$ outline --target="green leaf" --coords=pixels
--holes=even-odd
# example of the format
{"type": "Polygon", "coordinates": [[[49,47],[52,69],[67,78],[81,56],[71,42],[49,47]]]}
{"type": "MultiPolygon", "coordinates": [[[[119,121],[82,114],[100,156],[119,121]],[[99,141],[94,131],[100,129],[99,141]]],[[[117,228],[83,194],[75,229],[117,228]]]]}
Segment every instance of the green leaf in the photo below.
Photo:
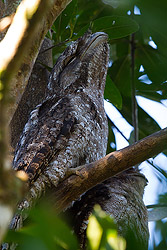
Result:
{"type": "Polygon", "coordinates": [[[156,82],[163,82],[167,80],[167,73],[166,69],[167,65],[167,58],[160,53],[157,49],[153,49],[151,46],[147,45],[140,44],[140,45],[136,51],[136,56],[138,60],[139,60],[141,65],[143,65],[145,72],[148,76],[151,81],[156,82]]]}
{"type": "Polygon", "coordinates": [[[42,250],[48,250],[48,248],[42,240],[38,238],[31,236],[23,232],[14,231],[10,230],[7,235],[6,239],[4,240],[7,242],[12,242],[19,244],[19,247],[18,245],[17,250],[27,250],[31,249],[42,250]]]}
{"type": "Polygon", "coordinates": [[[56,216],[54,211],[51,207],[47,199],[47,203],[43,203],[32,209],[30,212],[27,225],[22,228],[16,232],[9,231],[7,238],[6,237],[7,242],[15,242],[20,244],[19,249],[22,250],[34,249],[49,250],[55,250],[53,249],[62,250],[64,249],[69,250],[78,250],[78,245],[77,240],[75,236],[72,232],[70,228],[66,225],[64,221],[57,216],[56,216]],[[34,248],[31,247],[34,243],[34,248]]]}
{"type": "Polygon", "coordinates": [[[101,210],[100,206],[95,206],[93,214],[96,218],[99,223],[103,229],[104,230],[111,229],[111,228],[116,230],[116,227],[117,229],[115,222],[114,224],[114,219],[108,215],[102,210],[101,210]]]}
{"type": "Polygon", "coordinates": [[[149,99],[156,101],[161,102],[162,99],[167,99],[167,84],[166,82],[162,83],[156,83],[146,84],[142,82],[138,81],[136,82],[137,94],[138,95],[140,95],[149,99]]]}
{"type": "Polygon", "coordinates": [[[73,0],[65,9],[62,13],[57,19],[52,27],[52,28],[56,33],[56,37],[58,41],[62,41],[66,39],[72,35],[76,20],[77,4],[78,1],[77,0],[73,0]],[[70,29],[70,32],[67,30],[70,29]]]}
{"type": "Polygon", "coordinates": [[[108,72],[111,78],[116,85],[120,92],[123,97],[123,95],[129,97],[131,96],[131,81],[130,64],[130,59],[128,55],[123,57],[122,57],[115,61],[114,62],[110,68],[109,68],[108,72]]]}
{"type": "Polygon", "coordinates": [[[120,58],[128,55],[129,51],[130,43],[129,45],[129,40],[126,38],[122,38],[121,40],[120,38],[116,44],[116,50],[117,58],[120,58]]]}
{"type": "Polygon", "coordinates": [[[115,223],[114,222],[113,218],[107,214],[103,211],[102,211],[100,207],[96,205],[93,213],[90,217],[87,231],[87,235],[89,242],[89,249],[94,250],[98,249],[101,250],[105,249],[108,250],[115,250],[120,249],[124,250],[126,245],[125,241],[122,237],[118,236],[115,223]]]}
{"type": "Polygon", "coordinates": [[[97,19],[93,21],[93,32],[101,31],[106,32],[109,36],[110,39],[116,39],[124,37],[137,31],[139,28],[138,24],[135,21],[128,17],[120,16],[107,16],[109,17],[104,17],[97,19]]]}
{"type": "MultiPolygon", "coordinates": [[[[139,28],[138,24],[135,21],[128,17],[120,16],[105,16],[107,17],[102,17],[93,21],[92,22],[92,32],[99,32],[99,31],[107,33],[109,37],[109,39],[116,39],[120,38],[125,37],[137,31],[139,28]]],[[[81,29],[77,36],[78,37],[84,33],[89,27],[90,24],[87,24],[86,26],[81,29]]]]}
{"type": "Polygon", "coordinates": [[[89,23],[96,19],[103,10],[104,9],[104,5],[101,1],[101,0],[92,1],[88,0],[80,0],[79,4],[78,5],[78,16],[75,27],[74,32],[77,33],[85,26],[88,25],[89,28],[89,23]]]}
{"type": "Polygon", "coordinates": [[[138,7],[140,8],[142,15],[142,20],[144,25],[147,26],[148,32],[153,39],[160,48],[161,46],[161,50],[164,54],[164,49],[166,53],[167,52],[166,48],[167,38],[167,33],[166,18],[166,14],[167,4],[166,0],[162,0],[156,1],[149,0],[145,1],[138,1],[138,7]]]}
{"type": "Polygon", "coordinates": [[[107,75],[106,80],[106,85],[104,93],[104,98],[107,99],[115,106],[119,109],[123,108],[122,107],[122,98],[120,92],[114,83],[111,79],[109,75],[107,75]]]}
{"type": "Polygon", "coordinates": [[[38,230],[33,230],[33,226],[30,232],[33,232],[33,235],[38,236],[38,235],[44,239],[46,239],[46,242],[49,243],[49,241],[47,237],[45,237],[46,233],[46,227],[47,229],[47,234],[54,240],[57,245],[62,246],[64,245],[69,247],[66,249],[77,249],[77,242],[75,237],[72,233],[70,228],[66,225],[64,221],[57,216],[56,216],[54,212],[51,208],[50,209],[46,203],[42,207],[36,208],[33,209],[30,214],[30,218],[36,223],[37,227],[38,230]]]}

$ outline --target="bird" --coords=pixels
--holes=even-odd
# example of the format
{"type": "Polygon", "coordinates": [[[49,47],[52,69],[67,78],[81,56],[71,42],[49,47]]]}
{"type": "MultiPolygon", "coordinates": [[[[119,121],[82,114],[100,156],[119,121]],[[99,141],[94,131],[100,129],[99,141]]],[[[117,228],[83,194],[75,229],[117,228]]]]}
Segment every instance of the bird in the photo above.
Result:
{"type": "MultiPolygon", "coordinates": [[[[67,175],[70,170],[82,165],[87,164],[100,159],[106,155],[108,135],[108,124],[106,114],[104,108],[104,91],[109,59],[109,52],[108,37],[106,33],[102,32],[97,32],[93,34],[89,31],[72,43],[71,43],[59,57],[51,72],[46,91],[44,101],[38,104],[35,109],[31,112],[27,123],[26,123],[16,148],[13,163],[13,169],[17,171],[24,171],[28,176],[28,192],[26,196],[18,205],[18,210],[21,212],[31,207],[45,192],[57,187],[60,181],[67,175]]],[[[146,184],[146,179],[142,174],[135,170],[131,169],[107,180],[83,194],[79,200],[75,201],[67,211],[70,215],[72,219],[73,228],[79,239],[81,249],[85,249],[86,243],[86,234],[87,222],[95,204],[99,204],[103,210],[114,217],[118,225],[118,233],[126,238],[129,228],[134,231],[138,227],[137,241],[146,249],[147,245],[146,239],[148,235],[147,216],[147,212],[142,199],[144,188],[146,184]]],[[[13,217],[10,228],[17,229],[21,227],[23,222],[22,215],[17,214],[13,217]]]]}
{"type": "MultiPolygon", "coordinates": [[[[45,100],[41,103],[31,112],[27,123],[26,123],[15,151],[15,155],[13,161],[13,169],[17,171],[24,171],[28,176],[28,192],[25,198],[18,205],[18,210],[23,210],[31,207],[46,190],[57,186],[70,170],[82,165],[95,161],[103,157],[106,153],[108,133],[108,125],[104,107],[104,91],[109,59],[109,54],[108,37],[106,33],[100,32],[92,33],[89,31],[68,46],[58,59],[51,72],[45,95],[45,100]]],[[[19,228],[22,222],[19,215],[14,217],[11,223],[11,228],[19,228]]]]}

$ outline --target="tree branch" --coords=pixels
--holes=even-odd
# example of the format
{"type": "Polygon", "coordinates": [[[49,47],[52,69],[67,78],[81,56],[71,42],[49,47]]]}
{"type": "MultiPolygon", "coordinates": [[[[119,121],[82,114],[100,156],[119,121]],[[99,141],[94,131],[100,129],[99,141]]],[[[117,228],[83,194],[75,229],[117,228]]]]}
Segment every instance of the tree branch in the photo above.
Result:
{"type": "MultiPolygon", "coordinates": [[[[31,59],[26,63],[26,68],[22,76],[22,83],[25,82],[25,78],[31,73],[31,69],[42,41],[47,31],[46,29],[55,18],[55,16],[51,18],[46,15],[50,9],[52,14],[57,13],[58,15],[70,0],[63,1],[41,0],[32,1],[24,0],[18,8],[11,25],[5,37],[0,43],[0,109],[0,159],[0,241],[1,241],[11,219],[17,202],[21,199],[23,190],[22,187],[11,170],[10,165],[10,161],[8,160],[8,136],[6,111],[9,104],[9,84],[14,76],[22,66],[20,67],[24,57],[27,55],[26,60],[31,59]],[[42,34],[37,41],[39,42],[34,41],[40,29],[42,34]],[[48,17],[48,23],[45,22],[48,17]],[[54,12],[55,6],[57,11],[54,12]],[[29,52],[28,48],[32,48],[29,52]],[[45,26],[45,29],[41,26],[45,26]]],[[[26,84],[22,88],[23,91],[26,84]]],[[[16,76],[14,80],[18,79],[16,76]]],[[[16,89],[18,87],[12,86],[16,89]]]]}
{"type": "MultiPolygon", "coordinates": [[[[5,48],[5,53],[10,54],[9,51],[19,48],[19,51],[21,52],[22,48],[25,50],[20,54],[21,58],[18,62],[19,55],[17,58],[12,56],[8,61],[12,59],[11,64],[10,70],[12,70],[17,74],[13,77],[11,87],[11,94],[13,98],[14,102],[10,105],[8,115],[9,122],[14,113],[27,84],[29,78],[36,58],[38,54],[41,44],[46,34],[52,25],[55,20],[69,3],[72,1],[70,0],[66,0],[58,1],[60,0],[48,1],[44,1],[38,0],[40,9],[34,18],[31,26],[28,20],[30,17],[27,16],[31,13],[26,12],[24,2],[27,2],[23,0],[18,8],[17,12],[11,25],[5,37],[2,41],[0,50],[1,56],[5,48]],[[18,15],[22,16],[23,20],[16,23],[18,15]],[[20,38],[15,38],[20,40],[20,44],[17,44],[17,41],[13,38],[18,37],[20,31],[20,38]],[[31,32],[26,33],[22,30],[27,28],[27,30],[31,29],[31,32]],[[28,17],[26,24],[26,18],[24,21],[24,15],[28,17]],[[40,22],[37,20],[35,21],[36,17],[38,19],[39,16],[40,22]],[[29,50],[26,49],[29,47],[29,50]]],[[[30,3],[33,1],[26,1],[30,3]]],[[[1,62],[2,61],[2,55],[1,57],[1,62]]]]}
{"type": "Polygon", "coordinates": [[[56,189],[54,193],[54,197],[56,197],[56,203],[55,208],[59,211],[66,209],[71,203],[73,201],[77,199],[85,192],[96,185],[113,176],[133,166],[142,162],[147,159],[156,155],[162,151],[167,148],[167,128],[164,129],[149,136],[127,147],[117,151],[111,153],[99,160],[95,162],[88,164],[82,166],[77,169],[77,174],[69,177],[60,183],[56,189]]]}

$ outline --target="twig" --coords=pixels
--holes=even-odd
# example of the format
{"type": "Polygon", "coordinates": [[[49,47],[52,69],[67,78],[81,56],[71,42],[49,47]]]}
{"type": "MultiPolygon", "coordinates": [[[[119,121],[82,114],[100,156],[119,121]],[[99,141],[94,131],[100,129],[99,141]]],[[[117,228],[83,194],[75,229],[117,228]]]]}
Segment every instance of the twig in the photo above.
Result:
{"type": "MultiPolygon", "coordinates": [[[[135,75],[135,34],[132,34],[131,37],[131,42],[130,40],[131,48],[131,90],[132,106],[132,119],[134,130],[134,142],[137,141],[138,141],[138,110],[136,98],[136,92],[135,75]]],[[[133,19],[134,12],[133,10],[132,13],[132,17],[133,19]]]]}

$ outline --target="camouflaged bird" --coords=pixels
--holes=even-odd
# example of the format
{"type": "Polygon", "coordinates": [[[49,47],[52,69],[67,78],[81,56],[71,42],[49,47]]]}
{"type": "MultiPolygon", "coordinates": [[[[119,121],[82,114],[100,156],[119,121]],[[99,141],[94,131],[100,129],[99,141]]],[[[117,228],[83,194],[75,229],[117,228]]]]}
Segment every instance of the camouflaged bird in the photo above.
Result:
{"type": "Polygon", "coordinates": [[[74,168],[83,164],[97,160],[106,155],[108,131],[107,119],[105,114],[103,97],[109,57],[109,48],[107,42],[107,35],[101,31],[94,34],[87,32],[84,36],[72,43],[60,56],[52,70],[46,95],[46,100],[40,104],[31,112],[29,120],[25,126],[19,142],[16,149],[13,164],[15,170],[23,170],[28,174],[29,182],[29,194],[20,205],[20,209],[31,206],[31,203],[41,196],[45,189],[52,186],[57,186],[58,182],[63,178],[70,168],[74,168]]]}
{"type": "MultiPolygon", "coordinates": [[[[31,206],[33,201],[36,201],[47,188],[52,187],[56,187],[61,179],[65,176],[69,169],[100,159],[106,154],[108,131],[107,119],[104,110],[104,103],[103,99],[106,75],[108,66],[109,54],[109,50],[107,42],[107,34],[100,32],[93,34],[88,32],[83,36],[69,46],[58,59],[51,73],[46,94],[46,100],[35,108],[31,113],[16,149],[13,165],[14,170],[23,170],[29,175],[29,194],[18,206],[19,210],[23,210],[31,206]]],[[[142,199],[144,188],[146,184],[146,180],[142,174],[135,170],[130,170],[109,179],[93,188],[87,192],[66,212],[70,214],[74,231],[79,238],[81,250],[86,248],[86,231],[88,219],[92,211],[95,204],[99,204],[103,210],[114,217],[118,225],[118,233],[127,239],[129,229],[135,232],[134,237],[138,244],[143,247],[139,249],[147,249],[148,228],[147,223],[147,212],[142,199]]],[[[20,228],[22,216],[18,214],[12,219],[11,228],[20,228]]],[[[8,244],[4,244],[2,249],[8,249],[8,244]]]]}

